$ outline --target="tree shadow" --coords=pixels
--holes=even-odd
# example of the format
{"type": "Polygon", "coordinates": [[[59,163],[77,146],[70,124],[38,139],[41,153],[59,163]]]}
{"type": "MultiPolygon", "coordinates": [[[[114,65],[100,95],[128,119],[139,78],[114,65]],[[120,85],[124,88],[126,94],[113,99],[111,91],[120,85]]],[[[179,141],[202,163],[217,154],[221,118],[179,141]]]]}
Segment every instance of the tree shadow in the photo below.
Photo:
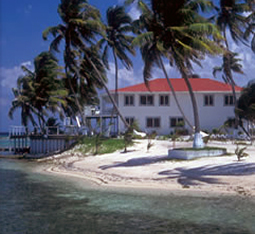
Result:
{"type": "Polygon", "coordinates": [[[167,158],[167,156],[157,156],[153,157],[149,156],[150,157],[142,157],[138,158],[130,159],[125,162],[115,162],[115,164],[100,166],[99,168],[103,170],[110,169],[108,168],[125,167],[129,167],[142,166],[150,164],[157,163],[159,161],[161,161],[167,158]]]}
{"type": "Polygon", "coordinates": [[[172,170],[167,170],[159,172],[158,175],[166,176],[166,177],[158,179],[158,180],[167,179],[177,179],[178,183],[184,186],[187,185],[197,185],[201,183],[201,182],[211,184],[225,184],[221,182],[216,178],[213,178],[213,176],[233,176],[250,175],[255,174],[255,163],[232,163],[232,164],[216,166],[203,166],[195,168],[190,169],[179,167],[181,168],[176,168],[172,170]]]}

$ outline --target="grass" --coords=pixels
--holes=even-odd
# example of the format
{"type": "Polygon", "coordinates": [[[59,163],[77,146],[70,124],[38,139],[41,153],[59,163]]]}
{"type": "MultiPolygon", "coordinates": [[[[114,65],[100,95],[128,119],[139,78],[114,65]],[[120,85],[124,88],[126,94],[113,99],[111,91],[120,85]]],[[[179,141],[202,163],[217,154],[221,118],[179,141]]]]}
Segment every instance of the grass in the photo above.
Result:
{"type": "Polygon", "coordinates": [[[101,138],[96,140],[96,137],[93,137],[89,138],[83,138],[79,143],[79,145],[76,150],[84,154],[96,154],[96,143],[98,148],[97,150],[97,154],[103,154],[112,153],[118,150],[124,149],[125,145],[125,144],[123,139],[105,138],[101,138]]]}
{"type": "Polygon", "coordinates": [[[197,148],[187,147],[189,148],[176,148],[173,150],[177,150],[192,151],[196,151],[211,150],[226,150],[226,148],[215,147],[211,147],[197,148]]]}

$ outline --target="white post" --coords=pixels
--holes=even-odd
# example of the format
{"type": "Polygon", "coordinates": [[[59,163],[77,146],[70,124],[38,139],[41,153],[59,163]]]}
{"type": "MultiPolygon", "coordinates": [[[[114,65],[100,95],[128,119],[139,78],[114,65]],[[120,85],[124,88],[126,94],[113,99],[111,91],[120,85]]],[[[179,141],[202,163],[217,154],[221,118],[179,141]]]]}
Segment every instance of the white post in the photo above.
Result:
{"type": "Polygon", "coordinates": [[[199,133],[195,133],[194,135],[193,148],[203,148],[204,147],[204,143],[202,137],[203,136],[199,133]]]}

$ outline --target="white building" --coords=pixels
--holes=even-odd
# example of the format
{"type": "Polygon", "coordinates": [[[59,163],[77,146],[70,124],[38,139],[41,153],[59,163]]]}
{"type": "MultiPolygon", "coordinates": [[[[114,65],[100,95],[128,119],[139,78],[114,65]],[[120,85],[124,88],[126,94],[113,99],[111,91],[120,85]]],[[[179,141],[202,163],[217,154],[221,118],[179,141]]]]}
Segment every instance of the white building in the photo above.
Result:
{"type": "MultiPolygon", "coordinates": [[[[119,89],[118,102],[120,111],[129,123],[136,120],[141,130],[148,133],[154,131],[155,131],[159,134],[165,135],[173,132],[180,122],[184,122],[181,114],[177,106],[169,87],[166,79],[154,79],[149,82],[149,90],[143,83],[119,89]]],[[[227,119],[234,118],[234,107],[231,86],[215,80],[200,78],[192,78],[190,81],[195,95],[199,110],[200,124],[202,130],[210,130],[222,126],[227,119]]],[[[176,92],[180,104],[186,116],[191,124],[194,125],[193,111],[189,93],[186,85],[184,79],[178,78],[170,80],[176,92]]],[[[101,95],[100,107],[102,116],[112,113],[112,106],[106,94],[101,95]]],[[[124,125],[119,118],[118,123],[119,129],[121,132],[125,130],[124,125]]],[[[237,99],[239,97],[242,89],[241,87],[236,86],[237,99]]],[[[192,130],[188,125],[184,123],[184,127],[190,131],[192,130]]],[[[114,90],[110,92],[114,95],[114,90]]]]}

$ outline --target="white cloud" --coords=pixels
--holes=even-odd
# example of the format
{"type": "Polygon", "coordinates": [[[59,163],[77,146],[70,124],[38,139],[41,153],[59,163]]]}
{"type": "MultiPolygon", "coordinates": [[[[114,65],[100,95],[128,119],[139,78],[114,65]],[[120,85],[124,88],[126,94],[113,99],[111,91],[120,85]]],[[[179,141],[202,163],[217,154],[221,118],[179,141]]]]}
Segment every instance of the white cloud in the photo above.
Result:
{"type": "Polygon", "coordinates": [[[139,19],[139,18],[141,14],[140,10],[137,8],[137,4],[135,3],[133,3],[130,8],[129,12],[128,13],[133,20],[139,19]]]}
{"type": "MultiPolygon", "coordinates": [[[[138,83],[138,80],[141,77],[141,74],[135,74],[134,69],[128,70],[123,67],[122,67],[118,69],[119,84],[119,88],[126,87],[124,86],[132,85],[138,83]],[[135,78],[139,78],[137,79],[135,78]]],[[[108,83],[109,90],[110,89],[114,89],[115,87],[115,66],[113,62],[109,63],[109,65],[110,68],[107,73],[108,83]]]]}
{"type": "Polygon", "coordinates": [[[15,66],[11,68],[8,68],[0,67],[0,86],[1,88],[5,88],[10,89],[8,88],[16,87],[16,82],[18,78],[19,77],[24,74],[21,68],[21,66],[25,66],[29,69],[32,69],[32,63],[29,61],[28,61],[20,64],[19,66],[15,66]]]}
{"type": "MultiPolygon", "coordinates": [[[[131,4],[128,8],[128,13],[133,20],[135,20],[139,18],[141,14],[141,13],[137,7],[137,2],[139,1],[135,0],[134,3],[131,4]]],[[[126,0],[118,0],[118,5],[123,5],[125,1],[126,0]]]]}

